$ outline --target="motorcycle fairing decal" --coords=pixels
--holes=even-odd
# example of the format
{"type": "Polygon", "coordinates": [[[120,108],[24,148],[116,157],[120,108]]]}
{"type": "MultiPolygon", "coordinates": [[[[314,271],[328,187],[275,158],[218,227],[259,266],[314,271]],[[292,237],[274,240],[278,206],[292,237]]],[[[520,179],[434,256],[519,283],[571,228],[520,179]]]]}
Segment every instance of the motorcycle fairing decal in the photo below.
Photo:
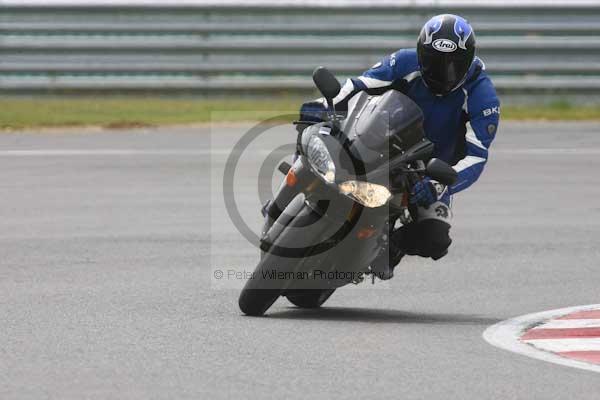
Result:
{"type": "Polygon", "coordinates": [[[318,133],[322,135],[330,135],[331,133],[331,128],[326,126],[322,126],[321,128],[320,126],[318,133]]]}

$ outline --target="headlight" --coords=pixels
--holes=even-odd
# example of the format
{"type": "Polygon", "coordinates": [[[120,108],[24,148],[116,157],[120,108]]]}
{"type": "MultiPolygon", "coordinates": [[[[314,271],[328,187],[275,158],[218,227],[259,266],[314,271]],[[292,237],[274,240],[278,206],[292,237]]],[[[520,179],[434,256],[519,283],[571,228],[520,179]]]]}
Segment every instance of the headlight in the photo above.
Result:
{"type": "Polygon", "coordinates": [[[307,146],[307,156],[310,163],[328,183],[333,183],[335,180],[335,165],[327,148],[322,139],[315,135],[313,135],[310,139],[307,146]]]}
{"type": "Polygon", "coordinates": [[[392,196],[389,190],[384,186],[361,181],[347,181],[339,184],[339,189],[341,193],[350,197],[366,207],[373,208],[379,207],[385,205],[392,196]]]}

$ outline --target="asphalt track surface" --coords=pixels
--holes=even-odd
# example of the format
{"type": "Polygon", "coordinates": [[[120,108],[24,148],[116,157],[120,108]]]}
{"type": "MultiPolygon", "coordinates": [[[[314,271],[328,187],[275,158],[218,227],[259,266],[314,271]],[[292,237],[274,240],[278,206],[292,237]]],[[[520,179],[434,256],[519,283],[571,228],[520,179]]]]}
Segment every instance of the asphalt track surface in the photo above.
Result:
{"type": "MultiPolygon", "coordinates": [[[[320,311],[298,310],[281,298],[264,318],[243,317],[237,307],[238,290],[220,288],[211,275],[222,264],[253,269],[258,257],[256,250],[230,226],[223,205],[210,199],[219,193],[218,172],[241,127],[217,128],[209,141],[206,128],[176,128],[122,132],[83,131],[0,135],[0,399],[214,399],[239,398],[548,399],[599,399],[600,374],[543,362],[493,347],[482,339],[482,333],[489,325],[514,316],[556,308],[600,302],[600,137],[598,124],[503,124],[494,145],[486,172],[474,188],[456,197],[452,247],[449,255],[437,262],[413,258],[404,259],[388,287],[364,284],[365,290],[339,289],[320,311]]],[[[254,229],[259,223],[254,183],[244,184],[244,177],[260,167],[258,161],[242,170],[236,201],[254,229]]]]}

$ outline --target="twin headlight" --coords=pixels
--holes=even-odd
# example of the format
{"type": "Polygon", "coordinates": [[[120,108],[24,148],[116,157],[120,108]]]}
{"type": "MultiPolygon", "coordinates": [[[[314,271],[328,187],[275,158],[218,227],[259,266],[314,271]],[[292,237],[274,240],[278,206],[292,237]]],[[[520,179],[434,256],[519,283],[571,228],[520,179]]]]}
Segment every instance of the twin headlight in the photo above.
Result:
{"type": "Polygon", "coordinates": [[[323,140],[318,135],[312,135],[309,140],[306,150],[307,156],[309,161],[313,167],[327,182],[334,183],[335,179],[335,164],[323,140]]]}
{"type": "Polygon", "coordinates": [[[389,190],[385,186],[361,181],[350,180],[342,183],[338,185],[340,192],[341,193],[353,199],[366,207],[373,208],[379,207],[385,205],[392,196],[389,190]]]}
{"type": "MultiPolygon", "coordinates": [[[[389,190],[384,186],[363,181],[349,180],[338,185],[339,191],[350,198],[367,207],[373,208],[385,205],[392,196],[389,190]]],[[[313,168],[329,183],[335,183],[335,164],[323,140],[317,135],[312,135],[310,138],[306,147],[306,154],[309,161],[313,168]]]]}

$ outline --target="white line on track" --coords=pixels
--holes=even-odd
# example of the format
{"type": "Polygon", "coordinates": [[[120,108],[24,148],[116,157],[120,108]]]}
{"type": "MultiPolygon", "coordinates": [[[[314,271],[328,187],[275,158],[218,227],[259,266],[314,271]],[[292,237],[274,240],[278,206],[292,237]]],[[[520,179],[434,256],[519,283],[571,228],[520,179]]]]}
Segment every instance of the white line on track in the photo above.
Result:
{"type": "MultiPolygon", "coordinates": [[[[228,156],[233,150],[224,148],[221,149],[217,148],[213,149],[208,148],[195,150],[183,149],[166,149],[162,150],[154,149],[56,149],[0,150],[0,157],[35,157],[58,156],[62,157],[77,156],[159,156],[182,155],[200,156],[217,155],[223,155],[228,156]]],[[[272,150],[252,151],[251,156],[262,155],[269,155],[272,150]]]]}
{"type": "Polygon", "coordinates": [[[500,154],[519,155],[537,155],[541,156],[570,155],[600,155],[600,148],[528,148],[522,149],[521,147],[517,149],[499,149],[495,151],[493,149],[492,151],[500,154]]]}
{"type": "Polygon", "coordinates": [[[0,151],[0,156],[15,157],[48,156],[124,156],[167,155],[207,155],[214,154],[210,149],[190,150],[181,149],[163,150],[150,150],[128,149],[97,149],[93,150],[81,149],[40,149],[38,150],[4,150],[0,151]]]}
{"type": "Polygon", "coordinates": [[[538,349],[529,344],[523,342],[519,339],[525,331],[535,326],[538,326],[548,320],[575,312],[600,308],[600,303],[595,305],[577,306],[535,313],[521,316],[500,322],[487,328],[483,333],[483,338],[492,345],[503,349],[537,359],[553,363],[600,373],[600,365],[595,365],[571,359],[565,358],[550,352],[538,349]]]}
{"type": "MultiPolygon", "coordinates": [[[[206,148],[193,150],[187,149],[77,149],[22,149],[0,150],[0,157],[24,157],[47,156],[157,156],[180,155],[196,155],[200,156],[215,155],[228,155],[232,152],[231,148],[206,148]]],[[[497,154],[518,156],[523,155],[553,156],[592,155],[600,155],[600,148],[541,148],[519,149],[505,149],[494,150],[493,153],[497,154]]],[[[266,155],[270,154],[271,150],[260,150],[256,151],[252,151],[252,155],[266,155]]]]}

